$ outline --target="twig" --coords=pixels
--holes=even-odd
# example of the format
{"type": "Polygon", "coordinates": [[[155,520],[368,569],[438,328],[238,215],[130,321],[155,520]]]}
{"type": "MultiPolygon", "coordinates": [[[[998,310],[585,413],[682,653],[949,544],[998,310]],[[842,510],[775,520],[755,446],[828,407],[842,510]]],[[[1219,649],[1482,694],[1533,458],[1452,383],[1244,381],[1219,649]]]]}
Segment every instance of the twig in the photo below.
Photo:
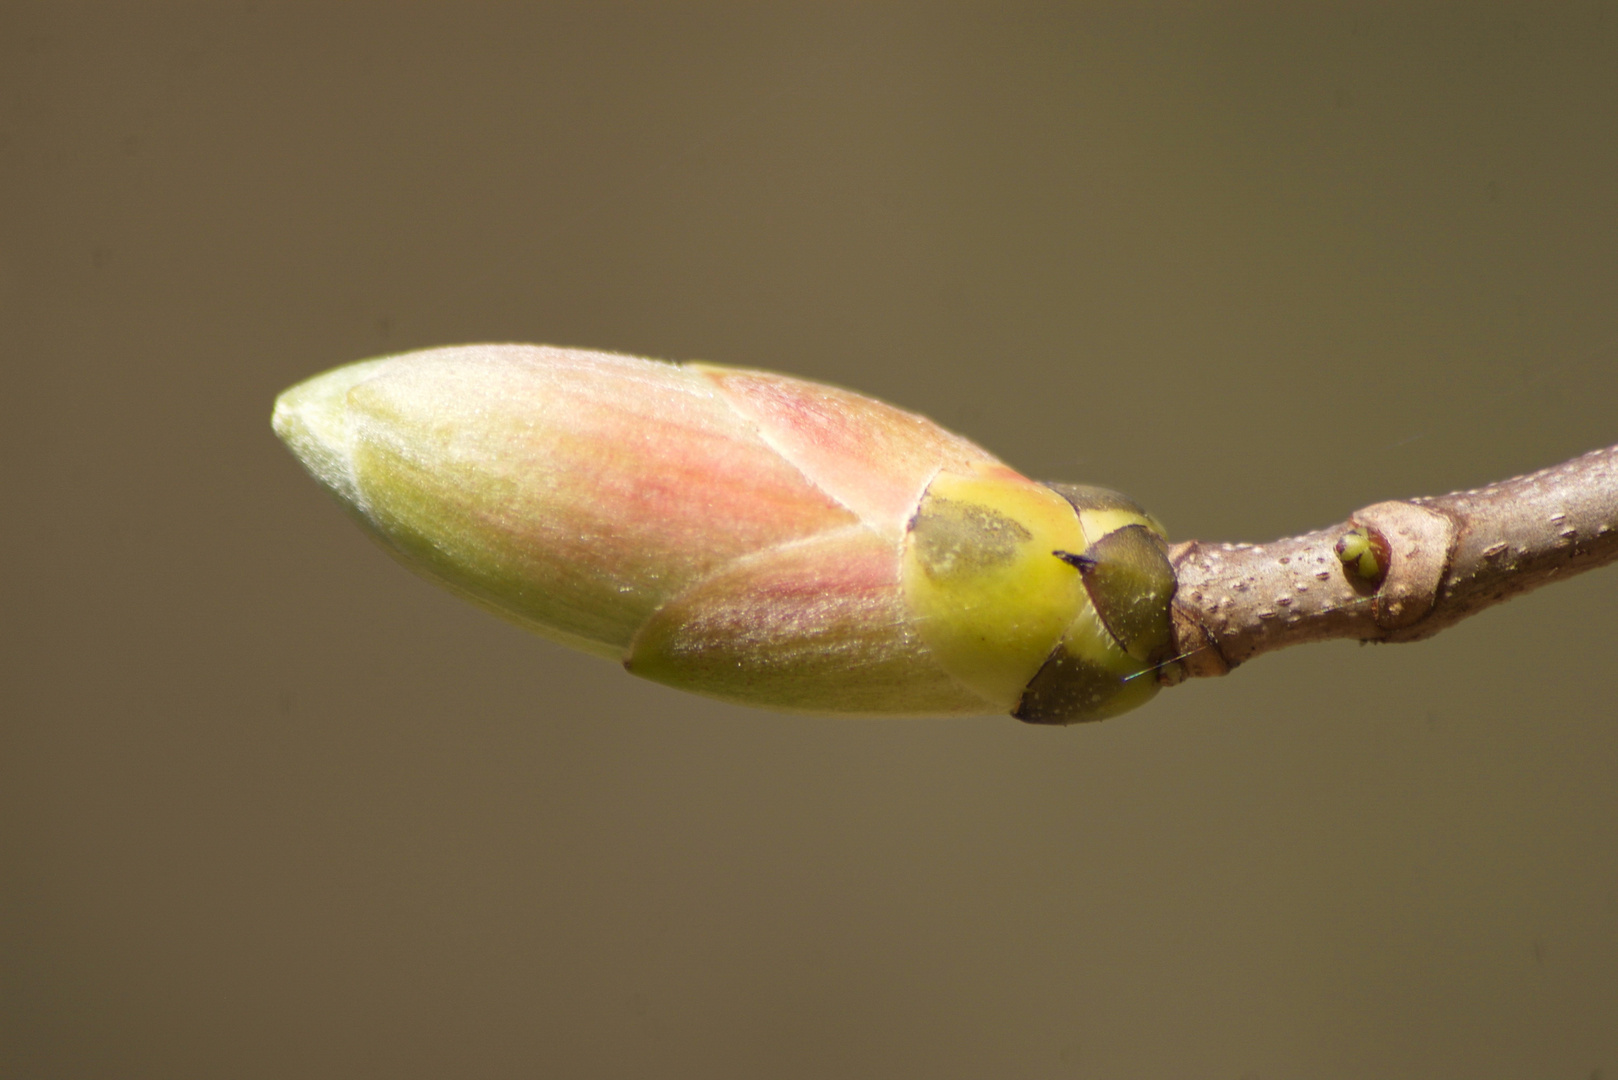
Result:
{"type": "Polygon", "coordinates": [[[1169,551],[1179,579],[1173,606],[1175,658],[1161,668],[1160,680],[1171,685],[1189,676],[1216,676],[1266,651],[1331,637],[1397,643],[1424,639],[1492,605],[1556,580],[1618,561],[1618,445],[1586,454],[1559,465],[1477,489],[1443,496],[1377,503],[1355,512],[1346,522],[1301,536],[1255,545],[1184,541],[1169,551]],[[1354,532],[1373,552],[1363,565],[1352,560],[1354,532]]]}

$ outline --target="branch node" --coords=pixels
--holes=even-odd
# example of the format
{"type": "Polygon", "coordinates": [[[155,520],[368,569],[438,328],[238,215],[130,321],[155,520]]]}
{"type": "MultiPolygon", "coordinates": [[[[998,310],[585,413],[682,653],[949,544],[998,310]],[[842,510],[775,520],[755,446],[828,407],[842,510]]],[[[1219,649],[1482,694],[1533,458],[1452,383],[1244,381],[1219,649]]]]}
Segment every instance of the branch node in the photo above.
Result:
{"type": "MultiPolygon", "coordinates": [[[[1164,662],[1158,669],[1158,680],[1162,685],[1172,686],[1192,677],[1213,677],[1227,674],[1234,666],[1223,653],[1216,639],[1203,623],[1199,615],[1204,609],[1199,592],[1191,591],[1189,597],[1181,595],[1178,588],[1170,608],[1173,639],[1179,654],[1164,662]]],[[[1196,559],[1205,547],[1198,541],[1187,541],[1172,546],[1168,555],[1178,577],[1183,565],[1196,559]]]]}
{"type": "Polygon", "coordinates": [[[1407,502],[1387,501],[1364,508],[1352,515],[1351,521],[1356,525],[1367,527],[1386,540],[1389,550],[1387,573],[1373,605],[1375,621],[1380,628],[1390,631],[1408,628],[1421,620],[1433,609],[1443,577],[1452,557],[1456,536],[1454,524],[1445,514],[1407,502]]]}

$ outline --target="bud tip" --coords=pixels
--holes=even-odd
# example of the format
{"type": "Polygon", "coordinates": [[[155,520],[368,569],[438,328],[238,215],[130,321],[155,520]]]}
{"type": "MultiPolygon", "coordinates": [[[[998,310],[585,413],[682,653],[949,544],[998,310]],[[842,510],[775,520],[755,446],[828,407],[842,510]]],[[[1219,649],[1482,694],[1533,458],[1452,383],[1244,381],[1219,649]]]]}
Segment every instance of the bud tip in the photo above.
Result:
{"type": "Polygon", "coordinates": [[[315,478],[345,502],[356,507],[364,505],[351,468],[351,442],[347,400],[350,389],[374,375],[386,358],[352,363],[317,375],[286,390],[276,400],[272,417],[274,431],[315,478]]]}

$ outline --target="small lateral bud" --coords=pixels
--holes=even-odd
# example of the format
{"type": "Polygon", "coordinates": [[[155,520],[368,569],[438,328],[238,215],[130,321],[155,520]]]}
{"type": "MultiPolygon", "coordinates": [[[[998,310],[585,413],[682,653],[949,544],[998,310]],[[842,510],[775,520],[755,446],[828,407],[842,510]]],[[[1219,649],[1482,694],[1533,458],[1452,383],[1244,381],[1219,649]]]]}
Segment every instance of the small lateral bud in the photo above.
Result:
{"type": "Polygon", "coordinates": [[[1347,570],[1364,582],[1379,583],[1385,576],[1389,565],[1390,549],[1384,537],[1374,529],[1367,526],[1356,526],[1340,537],[1334,546],[1334,551],[1347,570]]]}

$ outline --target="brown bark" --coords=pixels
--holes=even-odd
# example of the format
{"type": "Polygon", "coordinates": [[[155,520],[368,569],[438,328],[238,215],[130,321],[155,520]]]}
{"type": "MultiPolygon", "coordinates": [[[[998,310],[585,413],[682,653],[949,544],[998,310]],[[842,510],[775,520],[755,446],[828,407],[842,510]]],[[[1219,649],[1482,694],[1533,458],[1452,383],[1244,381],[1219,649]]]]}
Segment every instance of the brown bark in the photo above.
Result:
{"type": "Polygon", "coordinates": [[[1347,521],[1303,535],[1258,545],[1187,541],[1170,549],[1179,582],[1172,606],[1176,656],[1160,669],[1160,680],[1171,685],[1189,676],[1219,676],[1254,656],[1290,645],[1333,638],[1394,642],[1422,640],[1485,608],[1556,580],[1618,560],[1618,445],[1586,454],[1559,465],[1478,489],[1441,496],[1378,503],[1355,512],[1347,521]],[[1340,538],[1355,527],[1365,527],[1387,544],[1388,558],[1381,578],[1367,579],[1341,561],[1335,548],[1340,538]]]}

